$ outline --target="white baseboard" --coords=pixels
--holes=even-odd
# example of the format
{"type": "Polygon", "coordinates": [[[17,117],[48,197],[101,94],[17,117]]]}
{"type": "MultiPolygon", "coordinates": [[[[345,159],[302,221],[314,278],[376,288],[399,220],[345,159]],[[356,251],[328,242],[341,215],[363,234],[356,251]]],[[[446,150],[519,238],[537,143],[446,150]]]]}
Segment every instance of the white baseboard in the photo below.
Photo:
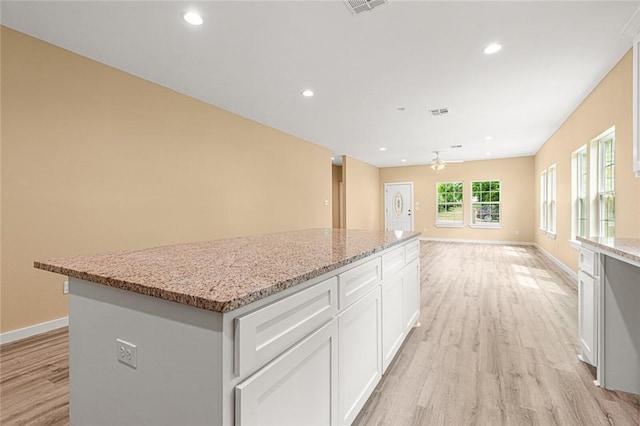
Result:
{"type": "Polygon", "coordinates": [[[559,267],[567,274],[577,283],[578,279],[577,273],[572,270],[565,264],[545,250],[537,244],[533,244],[537,249],[554,263],[559,267]]]}
{"type": "Polygon", "coordinates": [[[43,333],[63,327],[68,326],[68,317],[64,317],[58,319],[37,324],[23,328],[7,332],[0,334],[0,344],[8,343],[43,333]]]}
{"type": "Polygon", "coordinates": [[[460,243],[470,243],[485,244],[508,245],[516,245],[531,246],[536,245],[532,242],[511,241],[505,240],[504,241],[498,240],[484,240],[462,239],[441,238],[425,237],[421,237],[420,240],[427,241],[449,242],[460,243]]]}

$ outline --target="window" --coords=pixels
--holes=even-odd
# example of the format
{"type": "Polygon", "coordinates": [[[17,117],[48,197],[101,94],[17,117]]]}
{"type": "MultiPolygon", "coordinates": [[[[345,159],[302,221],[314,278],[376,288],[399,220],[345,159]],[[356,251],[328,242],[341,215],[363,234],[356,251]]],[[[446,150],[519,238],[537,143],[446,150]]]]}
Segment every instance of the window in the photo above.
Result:
{"type": "Polygon", "coordinates": [[[615,151],[614,132],[610,132],[598,140],[599,159],[598,162],[598,193],[599,215],[599,235],[603,237],[614,237],[615,235],[615,151]]]}
{"type": "Polygon", "coordinates": [[[587,213],[588,191],[587,149],[586,144],[572,154],[572,226],[571,239],[573,240],[578,236],[583,237],[587,237],[587,226],[588,222],[587,213]]]}
{"type": "Polygon", "coordinates": [[[445,183],[437,183],[437,200],[436,225],[439,226],[463,226],[464,222],[463,217],[463,182],[447,182],[445,183]]]}
{"type": "Polygon", "coordinates": [[[556,168],[555,164],[548,168],[547,173],[547,201],[548,205],[547,224],[547,232],[552,234],[556,234],[556,168]]]}
{"type": "Polygon", "coordinates": [[[541,173],[540,184],[540,231],[546,231],[547,227],[547,214],[548,210],[547,193],[547,170],[543,170],[541,173]]]}
{"type": "Polygon", "coordinates": [[[472,193],[472,202],[471,207],[472,211],[471,220],[471,224],[480,227],[498,227],[501,223],[501,181],[475,181],[471,183],[472,193]]]}
{"type": "Polygon", "coordinates": [[[540,230],[550,236],[555,236],[556,230],[556,166],[555,164],[541,172],[540,185],[540,230]]]}

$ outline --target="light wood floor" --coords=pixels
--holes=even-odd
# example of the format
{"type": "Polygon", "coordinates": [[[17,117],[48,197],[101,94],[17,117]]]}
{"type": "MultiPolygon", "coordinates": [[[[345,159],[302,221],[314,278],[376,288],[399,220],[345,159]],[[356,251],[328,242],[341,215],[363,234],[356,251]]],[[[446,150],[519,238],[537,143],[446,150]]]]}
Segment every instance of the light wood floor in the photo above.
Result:
{"type": "MultiPolygon", "coordinates": [[[[618,392],[605,391],[592,384],[595,372],[577,360],[577,295],[576,284],[532,247],[430,242],[422,242],[422,300],[421,325],[413,331],[354,424],[359,425],[603,425],[640,425],[640,397],[618,392]]],[[[0,425],[68,425],[68,341],[66,328],[0,347],[0,425]]]]}
{"type": "Polygon", "coordinates": [[[593,384],[596,372],[577,359],[577,285],[571,279],[533,247],[431,242],[422,242],[421,326],[413,330],[395,360],[354,423],[358,425],[606,425],[640,425],[640,397],[600,389],[593,384]]]}

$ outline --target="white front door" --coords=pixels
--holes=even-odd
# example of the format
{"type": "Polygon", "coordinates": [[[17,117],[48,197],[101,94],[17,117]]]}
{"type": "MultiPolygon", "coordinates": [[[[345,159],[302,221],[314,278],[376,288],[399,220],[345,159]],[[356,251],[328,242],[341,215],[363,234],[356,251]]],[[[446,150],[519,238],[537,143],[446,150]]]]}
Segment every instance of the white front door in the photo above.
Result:
{"type": "Polygon", "coordinates": [[[385,230],[390,230],[413,231],[413,182],[406,183],[384,183],[385,195],[385,230]]]}

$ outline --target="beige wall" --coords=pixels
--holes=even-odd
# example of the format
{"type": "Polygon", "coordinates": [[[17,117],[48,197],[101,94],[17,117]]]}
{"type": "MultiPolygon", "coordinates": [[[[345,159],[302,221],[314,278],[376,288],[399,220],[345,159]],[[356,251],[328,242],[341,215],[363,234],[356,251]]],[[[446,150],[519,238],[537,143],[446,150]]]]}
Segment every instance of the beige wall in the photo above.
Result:
{"type": "Polygon", "coordinates": [[[330,151],[199,101],[2,27],[2,130],[2,186],[1,331],[5,332],[67,315],[67,298],[61,294],[64,277],[32,269],[33,260],[225,237],[315,227],[332,227],[330,151]]]}
{"type": "Polygon", "coordinates": [[[342,181],[342,167],[338,166],[332,165],[332,222],[333,228],[340,228],[340,184],[342,181]]]}
{"type": "MultiPolygon", "coordinates": [[[[614,125],[616,132],[615,151],[616,237],[640,237],[640,179],[634,177],[632,169],[632,51],[629,51],[543,146],[535,156],[536,192],[536,207],[539,202],[539,173],[554,162],[557,168],[557,236],[555,240],[536,232],[536,242],[545,250],[577,272],[577,251],[569,246],[571,235],[571,154],[614,125]]],[[[536,208],[534,228],[538,228],[540,223],[539,208],[536,208]]]]}
{"type": "MultiPolygon", "coordinates": [[[[453,239],[528,242],[533,242],[533,217],[534,201],[530,194],[534,187],[533,178],[533,156],[506,159],[452,163],[440,172],[436,172],[426,165],[404,167],[380,168],[380,195],[384,190],[384,183],[401,182],[414,182],[414,205],[419,203],[419,211],[414,207],[414,229],[423,233],[422,237],[453,239]],[[470,228],[470,186],[472,180],[502,180],[502,217],[503,221],[501,229],[482,229],[470,228]],[[452,228],[436,227],[436,186],[438,182],[450,182],[453,181],[464,181],[464,216],[465,226],[461,228],[452,228]]],[[[381,216],[384,223],[384,197],[381,197],[380,208],[381,216]]]]}
{"type": "Polygon", "coordinates": [[[371,165],[347,156],[343,156],[342,168],[343,173],[343,177],[345,221],[345,227],[351,229],[370,229],[375,230],[382,229],[379,207],[380,194],[379,189],[379,169],[371,165]]]}

